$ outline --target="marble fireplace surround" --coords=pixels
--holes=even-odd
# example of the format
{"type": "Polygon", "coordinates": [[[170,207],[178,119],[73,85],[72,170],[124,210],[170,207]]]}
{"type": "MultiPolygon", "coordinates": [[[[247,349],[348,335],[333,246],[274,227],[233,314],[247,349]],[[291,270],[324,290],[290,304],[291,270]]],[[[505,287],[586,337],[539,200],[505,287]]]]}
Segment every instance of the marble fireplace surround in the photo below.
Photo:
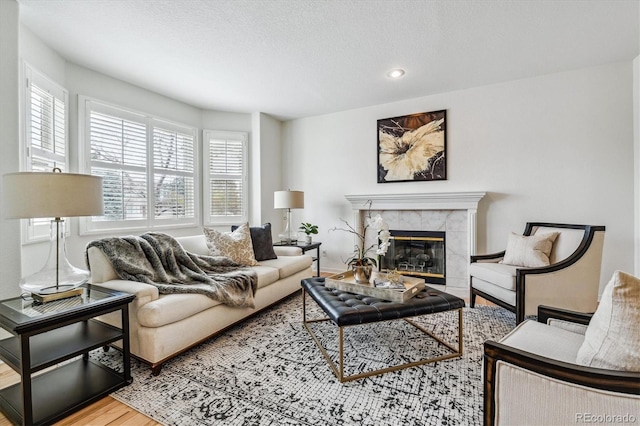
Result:
{"type": "MultiPolygon", "coordinates": [[[[476,253],[477,227],[477,210],[479,202],[486,194],[485,192],[450,192],[444,193],[375,194],[345,195],[346,199],[351,203],[354,214],[355,229],[362,230],[368,209],[368,201],[371,201],[371,214],[380,213],[392,230],[442,231],[446,236],[446,290],[461,297],[468,297],[468,272],[469,256],[476,253]]],[[[367,233],[366,238],[368,245],[375,241],[375,235],[367,233]]]]}

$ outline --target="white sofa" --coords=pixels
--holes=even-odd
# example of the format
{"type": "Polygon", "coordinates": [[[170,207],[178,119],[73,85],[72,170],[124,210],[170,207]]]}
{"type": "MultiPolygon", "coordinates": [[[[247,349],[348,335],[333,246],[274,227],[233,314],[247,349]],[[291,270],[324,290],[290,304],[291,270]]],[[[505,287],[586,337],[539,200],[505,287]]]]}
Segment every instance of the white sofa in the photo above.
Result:
{"type": "MultiPolygon", "coordinates": [[[[136,298],[129,307],[131,352],[133,356],[149,364],[154,375],[159,374],[162,364],[171,358],[215,335],[241,320],[273,304],[300,289],[301,280],[312,276],[312,256],[303,255],[301,249],[294,247],[274,247],[278,259],[260,261],[258,265],[252,267],[258,274],[258,288],[255,295],[255,308],[235,308],[219,303],[204,295],[196,294],[160,294],[155,286],[144,283],[123,280],[119,279],[106,256],[97,247],[89,247],[87,256],[91,272],[90,283],[116,290],[135,294],[136,298]]],[[[202,255],[209,255],[204,234],[196,236],[176,238],[185,250],[202,255]]],[[[120,315],[110,314],[97,318],[102,321],[117,326],[121,325],[120,315]]]]}

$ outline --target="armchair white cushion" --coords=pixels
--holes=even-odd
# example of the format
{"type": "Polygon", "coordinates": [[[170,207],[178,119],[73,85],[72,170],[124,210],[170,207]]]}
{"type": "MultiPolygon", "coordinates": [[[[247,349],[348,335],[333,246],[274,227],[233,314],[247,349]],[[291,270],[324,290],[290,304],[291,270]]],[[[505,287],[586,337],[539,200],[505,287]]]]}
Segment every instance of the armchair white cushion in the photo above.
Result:
{"type": "Polygon", "coordinates": [[[469,267],[470,281],[470,306],[474,307],[477,295],[516,313],[516,322],[521,323],[526,315],[535,315],[539,305],[548,305],[580,312],[594,312],[597,306],[603,244],[605,227],[599,226],[543,223],[531,222],[526,224],[524,236],[539,236],[545,234],[557,233],[549,255],[549,266],[525,267],[501,263],[504,259],[505,251],[493,254],[472,256],[469,267]]]}
{"type": "Polygon", "coordinates": [[[590,315],[553,309],[541,306],[538,315],[539,322],[528,320],[523,322],[499,342],[486,341],[484,350],[484,425],[565,425],[589,423],[587,416],[627,416],[627,420],[610,417],[606,424],[634,423],[640,421],[640,373],[581,366],[576,362],[577,354],[585,338],[584,334],[590,315]],[[568,318],[580,322],[569,326],[568,318]],[[556,315],[561,319],[549,319],[556,315]],[[635,415],[635,420],[628,418],[635,415]]]}

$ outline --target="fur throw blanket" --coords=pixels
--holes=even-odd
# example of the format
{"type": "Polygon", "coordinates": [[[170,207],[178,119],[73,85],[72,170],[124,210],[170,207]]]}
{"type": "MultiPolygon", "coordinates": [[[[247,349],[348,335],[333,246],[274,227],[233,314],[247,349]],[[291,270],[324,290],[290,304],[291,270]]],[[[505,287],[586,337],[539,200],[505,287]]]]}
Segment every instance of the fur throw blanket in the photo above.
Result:
{"type": "Polygon", "coordinates": [[[236,307],[254,307],[254,297],[257,286],[257,276],[255,271],[237,264],[226,257],[203,256],[186,251],[173,237],[163,233],[151,232],[140,236],[112,237],[90,242],[86,247],[96,247],[102,251],[111,263],[116,273],[121,279],[146,283],[156,286],[160,293],[195,293],[204,294],[219,302],[236,307]]]}

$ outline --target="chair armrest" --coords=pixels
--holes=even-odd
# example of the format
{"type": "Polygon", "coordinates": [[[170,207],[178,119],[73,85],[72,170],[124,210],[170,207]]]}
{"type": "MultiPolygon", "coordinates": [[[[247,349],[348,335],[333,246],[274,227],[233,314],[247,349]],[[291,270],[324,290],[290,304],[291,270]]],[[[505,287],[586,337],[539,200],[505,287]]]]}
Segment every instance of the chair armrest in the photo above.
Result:
{"type": "Polygon", "coordinates": [[[521,350],[493,341],[486,341],[484,345],[485,365],[485,373],[488,379],[491,374],[495,374],[494,366],[496,361],[500,360],[546,376],[552,377],[556,379],[588,387],[611,391],[636,395],[640,395],[640,372],[618,371],[584,366],[556,360],[521,350]]]}
{"type": "Polygon", "coordinates": [[[640,372],[616,371],[582,366],[555,360],[527,352],[493,341],[485,341],[484,346],[484,425],[492,425],[495,414],[495,397],[497,393],[496,382],[497,362],[501,361],[544,376],[553,378],[561,381],[586,387],[608,391],[634,395],[640,395],[640,372]]]}
{"type": "Polygon", "coordinates": [[[585,313],[541,305],[538,308],[538,322],[547,323],[549,319],[556,319],[585,325],[588,325],[594,313],[585,313]]]}
{"type": "MultiPolygon", "coordinates": [[[[602,390],[610,392],[632,395],[640,395],[640,372],[619,371],[588,367],[555,360],[534,354],[492,341],[485,341],[484,346],[484,425],[494,425],[496,409],[496,397],[499,391],[497,379],[498,361],[503,362],[541,376],[558,380],[567,384],[581,386],[585,388],[602,390]]],[[[522,384],[527,387],[527,382],[522,384]]]]}
{"type": "Polygon", "coordinates": [[[505,254],[505,251],[501,251],[501,252],[489,254],[479,255],[474,255],[470,256],[470,261],[471,263],[475,263],[479,261],[497,260],[503,258],[505,254]]]}

